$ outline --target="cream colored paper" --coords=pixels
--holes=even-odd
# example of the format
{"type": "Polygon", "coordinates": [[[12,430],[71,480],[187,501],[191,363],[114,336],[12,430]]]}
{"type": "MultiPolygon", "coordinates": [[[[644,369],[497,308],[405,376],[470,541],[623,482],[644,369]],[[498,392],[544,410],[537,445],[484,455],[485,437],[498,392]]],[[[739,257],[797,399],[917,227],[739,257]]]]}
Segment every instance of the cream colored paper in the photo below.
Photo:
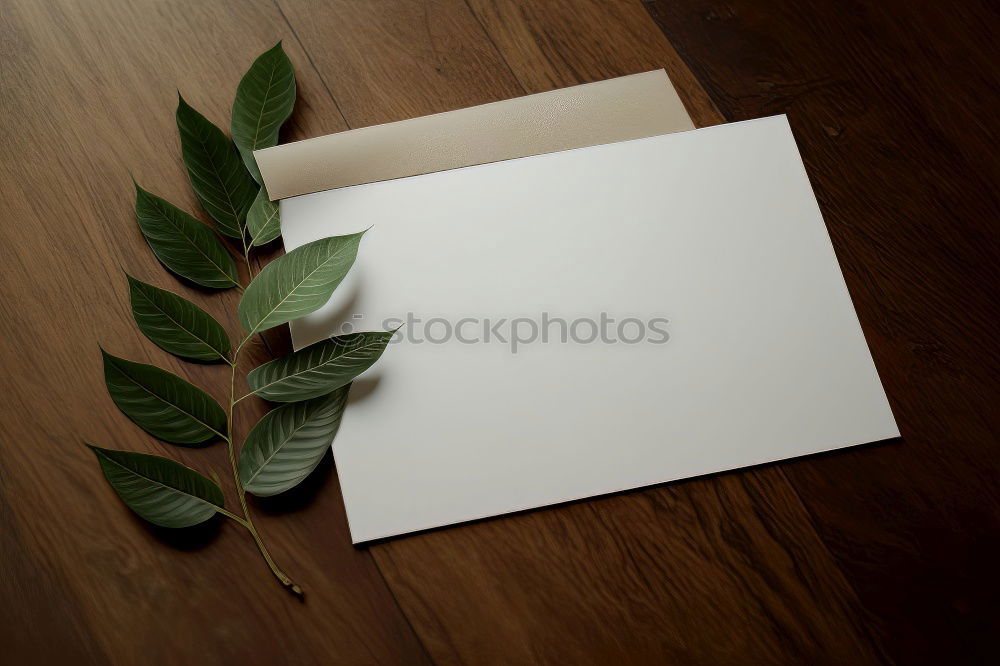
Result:
{"type": "Polygon", "coordinates": [[[693,124],[664,70],[656,70],[403,121],[342,132],[256,151],[255,156],[270,197],[274,200],[320,191],[547,153],[693,129],[693,124]]]}

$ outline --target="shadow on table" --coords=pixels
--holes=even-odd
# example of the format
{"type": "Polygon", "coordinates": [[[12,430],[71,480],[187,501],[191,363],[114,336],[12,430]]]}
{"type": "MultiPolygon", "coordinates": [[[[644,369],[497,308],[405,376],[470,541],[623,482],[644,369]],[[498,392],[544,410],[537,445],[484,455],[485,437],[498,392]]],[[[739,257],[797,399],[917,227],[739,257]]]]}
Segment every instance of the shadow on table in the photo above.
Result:
{"type": "MultiPolygon", "coordinates": [[[[312,503],[322,487],[328,484],[333,473],[334,467],[332,451],[328,450],[317,467],[296,487],[284,493],[272,497],[264,498],[247,495],[248,501],[254,510],[267,514],[277,515],[302,509],[312,503]]],[[[218,514],[201,524],[186,528],[166,528],[155,526],[132,513],[133,519],[142,524],[144,528],[158,540],[164,544],[182,551],[195,551],[205,547],[215,540],[219,533],[220,527],[226,518],[218,514]]]]}
{"type": "Polygon", "coordinates": [[[227,519],[218,513],[210,519],[198,525],[185,528],[166,528],[153,525],[133,514],[134,519],[143,525],[149,533],[161,542],[176,549],[184,551],[195,551],[205,547],[215,540],[219,533],[221,524],[227,519]]]}

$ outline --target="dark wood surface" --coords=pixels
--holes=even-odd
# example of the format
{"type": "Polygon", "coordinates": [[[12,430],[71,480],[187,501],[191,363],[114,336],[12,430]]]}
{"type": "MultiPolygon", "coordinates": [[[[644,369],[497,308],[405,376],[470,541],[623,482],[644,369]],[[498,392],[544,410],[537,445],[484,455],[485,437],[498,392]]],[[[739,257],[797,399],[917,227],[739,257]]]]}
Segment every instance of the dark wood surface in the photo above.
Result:
{"type": "MultiPolygon", "coordinates": [[[[297,663],[832,663],[968,663],[996,661],[1000,631],[1000,512],[998,302],[997,15],[988,5],[885,2],[668,0],[647,3],[588,0],[369,2],[294,0],[259,2],[7,0],[0,11],[3,223],[0,227],[2,359],[8,387],[0,430],[0,637],[9,663],[297,663]],[[198,210],[181,166],[173,119],[176,90],[223,126],[237,80],[253,56],[281,38],[295,66],[301,93],[286,141],[665,66],[698,126],[788,112],[864,329],[904,436],[902,440],[415,535],[357,549],[350,545],[335,471],[327,460],[304,490],[281,502],[254,504],[255,515],[276,556],[308,591],[304,605],[280,590],[241,529],[218,523],[182,536],[150,528],[124,508],[103,481],[83,442],[177,456],[191,466],[227,477],[224,449],[178,450],[147,437],[118,412],[102,390],[98,343],[123,356],[160,364],[223,396],[226,377],[217,367],[184,365],[145,342],[130,321],[121,267],[159,286],[177,288],[148,253],[133,221],[130,177],[190,210],[198,210]]],[[[235,294],[214,297],[189,289],[182,292],[235,329],[235,294]]],[[[257,418],[252,405],[238,415],[244,429],[257,418]]]]}
{"type": "Polygon", "coordinates": [[[1000,50],[997,46],[998,10],[987,3],[841,2],[833,0],[777,0],[763,9],[748,1],[651,2],[649,9],[729,121],[777,113],[788,113],[871,349],[904,439],[900,442],[784,465],[783,470],[814,521],[820,536],[869,613],[884,647],[901,663],[997,662],[1000,630],[1000,368],[996,331],[1000,320],[1000,196],[1000,140],[997,123],[1000,101],[1000,50]]]}

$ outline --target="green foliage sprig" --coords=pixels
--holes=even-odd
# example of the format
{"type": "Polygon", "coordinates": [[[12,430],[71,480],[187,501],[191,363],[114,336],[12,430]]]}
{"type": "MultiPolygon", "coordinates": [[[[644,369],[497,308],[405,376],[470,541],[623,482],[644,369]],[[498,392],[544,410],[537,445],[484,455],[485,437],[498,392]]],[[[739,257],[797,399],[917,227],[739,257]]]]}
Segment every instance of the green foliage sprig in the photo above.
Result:
{"type": "Polygon", "coordinates": [[[279,208],[268,198],[252,151],[277,144],[279,129],[292,113],[296,94],[294,69],[279,43],[256,59],[240,82],[232,110],[231,139],[179,96],[176,118],[184,161],[197,199],[215,223],[214,228],[136,184],[136,221],[157,259],[173,274],[208,289],[242,291],[237,316],[245,334],[234,347],[224,327],[205,311],[184,298],[126,274],[133,316],[141,332],[159,348],[189,361],[226,363],[230,370],[228,405],[224,407],[206,392],[178,376],[154,366],[119,358],[102,349],[106,387],[113,401],[126,416],[151,435],[175,445],[203,447],[219,440],[226,442],[240,513],[225,509],[221,487],[195,470],[163,457],[91,446],[107,481],[127,506],[150,523],[167,528],[191,527],[221,514],[247,529],[276,578],[298,596],[303,592],[273,561],[253,521],[244,495],[273,496],[295,487],[318,465],[338,429],[352,380],[381,357],[392,332],[367,332],[332,338],[257,367],[247,375],[249,394],[237,397],[235,390],[241,352],[255,335],[315,311],[327,301],[353,265],[364,232],[315,240],[269,263],[254,278],[250,260],[251,250],[280,237],[279,208]],[[281,405],[266,413],[237,448],[233,428],[236,404],[252,395],[281,405]],[[243,287],[233,254],[243,258],[249,283],[243,287]]]}

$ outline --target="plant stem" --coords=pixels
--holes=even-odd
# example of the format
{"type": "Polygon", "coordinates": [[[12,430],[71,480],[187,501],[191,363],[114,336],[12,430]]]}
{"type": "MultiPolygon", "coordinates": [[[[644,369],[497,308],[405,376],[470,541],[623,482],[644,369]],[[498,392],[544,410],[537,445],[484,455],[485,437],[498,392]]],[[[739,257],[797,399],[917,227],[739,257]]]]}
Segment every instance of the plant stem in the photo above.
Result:
{"type": "Polygon", "coordinates": [[[246,266],[248,275],[247,279],[248,283],[253,280],[253,272],[250,261],[250,254],[249,252],[250,248],[247,244],[245,234],[241,237],[243,248],[243,257],[245,261],[246,266]]]}
{"type": "Polygon", "coordinates": [[[227,430],[228,434],[225,438],[232,470],[234,483],[243,514],[242,518],[225,510],[219,511],[247,529],[253,537],[258,549],[275,577],[291,592],[299,597],[303,597],[303,590],[297,585],[276,565],[259,534],[253,522],[246,499],[244,490],[240,481],[234,441],[234,417],[236,400],[235,395],[235,381],[240,351],[249,338],[242,341],[237,347],[230,362],[231,370],[229,405],[227,412],[227,430]]]}
{"type": "MultiPolygon", "coordinates": [[[[250,259],[250,250],[252,246],[247,244],[245,235],[242,239],[243,251],[243,256],[247,270],[247,281],[248,287],[254,278],[254,273],[250,259]]],[[[267,340],[262,333],[258,333],[261,342],[272,359],[277,358],[267,340]]],[[[238,286],[241,294],[246,291],[242,286],[238,286]]]]}
{"type": "Polygon", "coordinates": [[[247,523],[244,519],[233,513],[223,508],[220,507],[215,510],[218,512],[233,520],[243,526],[247,528],[247,523]]]}

